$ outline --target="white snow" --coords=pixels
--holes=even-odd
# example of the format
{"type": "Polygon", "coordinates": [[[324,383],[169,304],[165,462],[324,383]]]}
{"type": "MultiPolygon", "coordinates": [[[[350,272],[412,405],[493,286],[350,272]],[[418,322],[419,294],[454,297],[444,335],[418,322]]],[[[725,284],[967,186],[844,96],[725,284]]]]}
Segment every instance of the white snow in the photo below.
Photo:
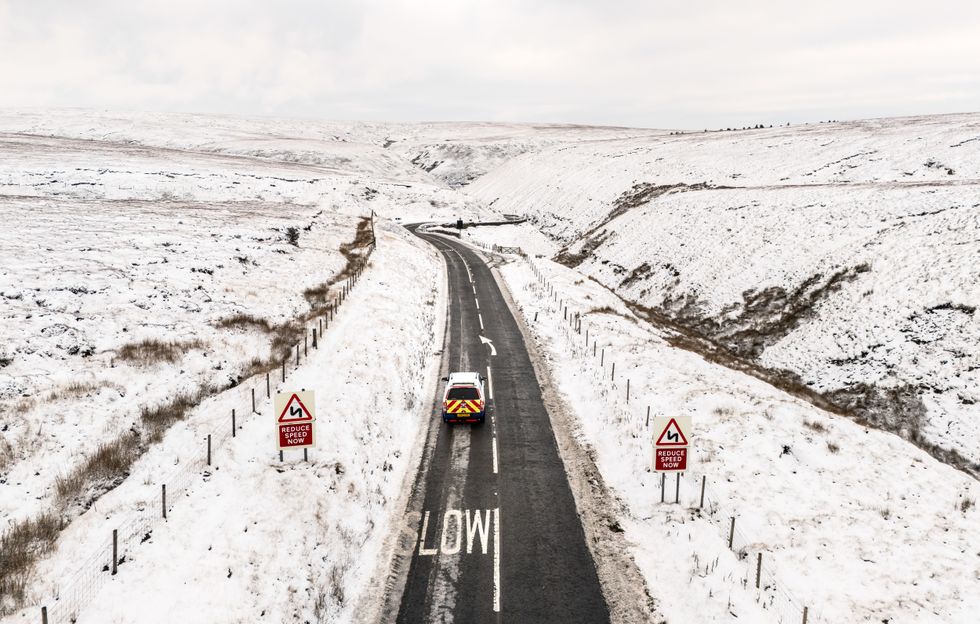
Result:
{"type": "MultiPolygon", "coordinates": [[[[0,521],[4,530],[57,504],[55,482],[138,421],[140,410],[205,384],[228,388],[253,359],[270,356],[270,337],[260,330],[220,328],[219,320],[245,312],[275,324],[308,314],[304,290],[326,282],[346,264],[338,248],[353,238],[359,219],[376,211],[380,243],[366,282],[359,286],[360,312],[330,331],[316,354],[321,366],[307,368],[300,381],[319,390],[321,452],[313,452],[311,464],[277,473],[271,421],[249,423],[250,400],[243,385],[213,397],[146,452],[123,482],[74,519],[31,578],[27,609],[11,620],[35,619],[38,606],[48,604],[54,617],[79,608],[84,618],[133,620],[133,602],[92,601],[104,577],[109,531],[121,526],[128,569],[112,581],[159,589],[149,604],[170,604],[173,589],[186,581],[198,588],[185,605],[205,622],[233,607],[251,622],[263,608],[284,621],[298,613],[309,619],[322,592],[321,617],[350,620],[374,581],[373,566],[387,566],[386,539],[404,505],[399,500],[418,463],[412,456],[430,407],[418,399],[438,358],[433,340],[443,306],[439,256],[383,217],[404,221],[471,216],[472,204],[376,145],[348,140],[290,138],[290,123],[258,120],[260,145],[237,136],[249,123],[212,117],[135,115],[112,117],[70,111],[41,115],[0,113],[0,169],[0,294],[3,298],[0,352],[0,521]],[[143,339],[200,341],[173,361],[146,365],[119,361],[119,347],[143,339]],[[215,452],[229,454],[204,482],[187,458],[202,458],[204,434],[229,435],[231,408],[237,408],[243,435],[215,452]],[[287,556],[275,562],[277,572],[263,573],[275,551],[254,551],[279,541],[285,551],[322,564],[312,577],[304,566],[297,576],[287,556]],[[170,476],[174,515],[167,525],[158,524],[160,480],[170,476]],[[210,591],[221,565],[240,571],[226,593],[210,591]],[[196,583],[178,575],[158,578],[163,560],[201,575],[196,583]],[[325,493],[276,508],[286,488],[325,493]],[[279,515],[301,514],[302,531],[282,530],[279,515]],[[290,579],[282,594],[255,590],[275,578],[290,579]],[[232,540],[250,524],[257,545],[232,540]],[[299,229],[298,247],[285,242],[287,227],[299,229]],[[213,550],[181,549],[190,537],[213,550]],[[145,529],[153,529],[151,543],[139,544],[145,529]],[[217,553],[205,567],[202,552],[217,553]]],[[[147,609],[144,617],[170,621],[167,609],[147,609]]]]}
{"type": "MultiPolygon", "coordinates": [[[[835,390],[861,383],[887,388],[912,386],[928,411],[924,437],[980,463],[980,351],[980,279],[975,258],[980,257],[980,114],[964,114],[744,131],[617,139],[548,148],[512,159],[469,186],[466,191],[502,212],[527,215],[539,230],[577,253],[587,238],[604,239],[577,269],[632,301],[653,308],[692,297],[703,317],[732,318],[744,309],[743,293],[779,287],[791,292],[816,274],[824,277],[867,264],[868,269],[819,302],[810,317],[763,352],[761,360],[766,366],[792,370],[817,391],[835,390]],[[644,186],[680,185],[624,211],[612,212],[631,194],[644,186]]],[[[494,231],[476,235],[494,241],[494,231]]]]}
{"type": "Polygon", "coordinates": [[[298,369],[290,364],[285,385],[276,380],[272,391],[315,390],[318,444],[304,463],[301,450],[286,451],[284,464],[278,461],[271,401],[264,398],[264,378],[245,383],[260,388],[259,414],[244,417],[237,438],[228,438],[230,408],[237,405],[242,415],[250,411],[248,390],[232,390],[206,403],[138,462],[127,480],[69,527],[58,550],[38,571],[44,585],[37,592],[46,599],[57,594],[82,553],[105,542],[106,532],[137,513],[145,517],[152,532],[146,543],[129,547],[117,577],[101,573],[78,622],[200,622],[227,621],[326,622],[351,621],[376,598],[370,592],[387,561],[386,539],[405,509],[403,496],[414,475],[422,432],[431,413],[429,402],[437,375],[441,319],[445,303],[443,280],[434,252],[396,226],[384,226],[369,268],[318,347],[298,369]],[[202,457],[207,432],[223,438],[223,445],[214,451],[213,468],[193,471],[186,489],[173,493],[168,520],[160,521],[159,485],[175,466],[202,457]]]}
{"type": "Polygon", "coordinates": [[[515,259],[500,269],[573,411],[582,441],[592,449],[605,482],[627,509],[623,524],[649,588],[669,621],[723,622],[800,622],[804,605],[812,622],[876,621],[970,623],[980,603],[975,535],[980,523],[976,502],[980,491],[974,479],[938,461],[900,438],[821,411],[754,378],[704,361],[700,356],[668,345],[661,334],[633,316],[616,296],[572,270],[544,259],[531,259],[548,281],[542,287],[523,260],[515,259]],[[660,504],[660,476],[650,472],[653,433],[646,420],[648,405],[652,416],[692,414],[694,431],[692,466],[681,482],[681,505],[674,505],[674,475],[667,477],[666,504],[660,504]],[[763,552],[763,585],[776,588],[756,593],[754,588],[756,555],[763,552]],[[576,333],[563,319],[564,308],[584,315],[582,333],[576,333]],[[737,517],[734,550],[746,553],[742,562],[726,547],[731,516],[737,517]],[[701,476],[708,480],[705,512],[698,512],[701,476]],[[626,379],[630,381],[630,402],[626,403],[626,379]],[[560,300],[550,300],[547,284],[560,300]]]}

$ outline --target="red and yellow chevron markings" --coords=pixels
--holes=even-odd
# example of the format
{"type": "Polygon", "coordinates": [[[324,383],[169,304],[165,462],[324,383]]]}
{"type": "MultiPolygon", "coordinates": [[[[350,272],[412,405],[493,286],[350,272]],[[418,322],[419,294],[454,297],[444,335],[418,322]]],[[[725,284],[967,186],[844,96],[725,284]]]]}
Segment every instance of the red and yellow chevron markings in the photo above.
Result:
{"type": "Polygon", "coordinates": [[[482,401],[478,400],[449,400],[445,402],[445,409],[446,413],[455,414],[461,414],[478,413],[482,411],[482,401]]]}

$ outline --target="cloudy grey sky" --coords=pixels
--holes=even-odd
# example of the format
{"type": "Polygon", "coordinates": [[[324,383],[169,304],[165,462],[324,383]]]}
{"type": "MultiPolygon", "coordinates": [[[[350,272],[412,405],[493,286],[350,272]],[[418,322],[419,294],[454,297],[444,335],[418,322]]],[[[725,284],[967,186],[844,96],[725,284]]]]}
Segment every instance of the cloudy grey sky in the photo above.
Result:
{"type": "Polygon", "coordinates": [[[0,107],[70,106],[135,110],[203,112],[364,120],[491,120],[588,123],[689,128],[980,110],[980,1],[824,0],[815,3],[784,0],[485,0],[408,1],[302,0],[0,0],[0,107]]]}

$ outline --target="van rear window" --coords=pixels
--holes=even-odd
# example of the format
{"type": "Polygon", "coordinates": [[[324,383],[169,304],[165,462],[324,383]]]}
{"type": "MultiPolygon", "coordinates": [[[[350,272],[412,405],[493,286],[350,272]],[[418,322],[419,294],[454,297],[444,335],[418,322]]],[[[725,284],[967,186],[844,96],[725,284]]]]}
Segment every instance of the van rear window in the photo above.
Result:
{"type": "Polygon", "coordinates": [[[454,387],[449,390],[447,399],[452,400],[479,400],[480,398],[478,391],[475,387],[454,387]]]}

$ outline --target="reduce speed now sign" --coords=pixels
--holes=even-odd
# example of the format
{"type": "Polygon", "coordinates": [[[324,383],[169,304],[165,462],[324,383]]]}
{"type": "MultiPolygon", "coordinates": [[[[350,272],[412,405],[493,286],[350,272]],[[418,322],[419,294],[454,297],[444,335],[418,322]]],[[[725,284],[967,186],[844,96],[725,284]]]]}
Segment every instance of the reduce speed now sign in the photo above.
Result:
{"type": "Polygon", "coordinates": [[[294,392],[278,393],[275,398],[274,406],[279,450],[299,448],[308,448],[315,446],[315,400],[313,391],[300,391],[294,392]]]}
{"type": "Polygon", "coordinates": [[[682,472],[687,470],[687,462],[691,436],[691,416],[677,416],[673,417],[657,416],[654,421],[654,438],[653,461],[655,472],[682,472]]]}

